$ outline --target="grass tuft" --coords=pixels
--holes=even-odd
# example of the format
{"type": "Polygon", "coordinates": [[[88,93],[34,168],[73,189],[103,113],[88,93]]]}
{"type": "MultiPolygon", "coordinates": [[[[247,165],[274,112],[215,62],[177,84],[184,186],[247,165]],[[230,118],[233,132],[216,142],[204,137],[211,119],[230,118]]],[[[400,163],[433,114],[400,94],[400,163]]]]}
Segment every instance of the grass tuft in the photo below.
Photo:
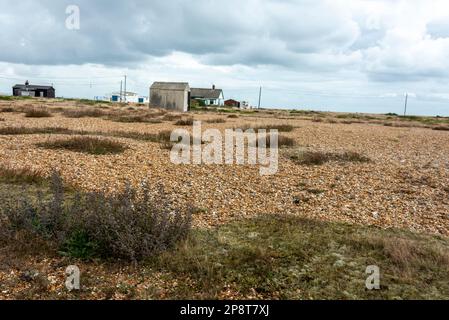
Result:
{"type": "Polygon", "coordinates": [[[192,118],[183,118],[185,119],[181,119],[176,122],[175,125],[180,126],[192,126],[194,122],[194,119],[192,118]]]}
{"type": "Polygon", "coordinates": [[[70,151],[90,154],[95,155],[104,155],[119,154],[124,152],[127,148],[125,145],[117,141],[109,140],[96,137],[72,137],[68,139],[63,139],[51,141],[46,142],[37,144],[37,146],[48,149],[57,150],[61,149],[70,151]]]}
{"type": "Polygon", "coordinates": [[[64,116],[70,118],[81,118],[88,117],[97,118],[102,117],[107,115],[107,113],[100,109],[94,108],[77,108],[79,109],[65,110],[63,113],[64,116]]]}
{"type": "Polygon", "coordinates": [[[27,110],[25,114],[25,117],[30,118],[45,118],[52,117],[52,115],[47,108],[33,108],[33,109],[27,110]]]}
{"type": "Polygon", "coordinates": [[[326,152],[318,151],[302,151],[304,152],[295,153],[290,155],[290,159],[297,163],[304,165],[321,165],[331,161],[342,162],[353,162],[366,163],[371,161],[369,158],[356,152],[351,151],[347,151],[342,153],[326,152]]]}

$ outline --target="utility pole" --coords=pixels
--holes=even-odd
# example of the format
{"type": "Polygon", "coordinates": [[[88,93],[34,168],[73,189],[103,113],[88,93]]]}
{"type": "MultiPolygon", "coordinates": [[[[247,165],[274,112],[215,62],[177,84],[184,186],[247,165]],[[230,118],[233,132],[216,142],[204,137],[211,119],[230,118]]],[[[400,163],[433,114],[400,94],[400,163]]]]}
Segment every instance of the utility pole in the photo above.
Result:
{"type": "Polygon", "coordinates": [[[125,78],[124,87],[124,101],[126,104],[127,100],[127,75],[125,75],[124,78],[125,78]]]}
{"type": "Polygon", "coordinates": [[[262,90],[262,86],[260,87],[259,96],[258,109],[260,109],[261,104],[262,90]]]}
{"type": "Polygon", "coordinates": [[[405,103],[404,112],[404,116],[406,116],[407,112],[408,97],[408,93],[406,93],[405,98],[405,103]]]}
{"type": "Polygon", "coordinates": [[[122,92],[123,84],[123,80],[121,80],[120,85],[120,102],[122,102],[122,92]]]}

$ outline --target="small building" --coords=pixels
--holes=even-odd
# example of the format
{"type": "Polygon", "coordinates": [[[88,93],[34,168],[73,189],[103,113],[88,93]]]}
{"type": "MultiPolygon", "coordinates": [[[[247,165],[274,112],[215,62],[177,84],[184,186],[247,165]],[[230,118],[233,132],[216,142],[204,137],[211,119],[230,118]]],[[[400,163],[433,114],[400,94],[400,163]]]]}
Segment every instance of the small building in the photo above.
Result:
{"type": "Polygon", "coordinates": [[[13,96],[27,96],[32,97],[51,98],[55,98],[55,90],[52,86],[30,85],[28,81],[24,84],[25,85],[19,84],[15,85],[13,88],[13,96]]]}
{"type": "Polygon", "coordinates": [[[184,82],[155,82],[150,88],[150,107],[157,107],[175,111],[184,112],[189,111],[190,107],[190,88],[188,83],[184,82]]]}
{"type": "Polygon", "coordinates": [[[149,102],[149,98],[145,96],[141,96],[136,93],[130,92],[113,92],[112,94],[108,95],[108,101],[115,102],[124,102],[131,103],[144,104],[149,102]]]}
{"type": "Polygon", "coordinates": [[[214,84],[211,89],[205,88],[192,88],[191,91],[191,98],[200,102],[200,105],[208,106],[211,105],[216,105],[220,106],[223,105],[224,99],[223,90],[221,89],[217,89],[214,84]]]}
{"type": "Polygon", "coordinates": [[[229,107],[240,108],[240,102],[233,99],[229,99],[224,102],[225,107],[226,106],[229,107]]]}
{"type": "Polygon", "coordinates": [[[240,104],[240,109],[248,110],[253,109],[251,105],[250,106],[249,102],[245,101],[242,101],[240,104]]]}

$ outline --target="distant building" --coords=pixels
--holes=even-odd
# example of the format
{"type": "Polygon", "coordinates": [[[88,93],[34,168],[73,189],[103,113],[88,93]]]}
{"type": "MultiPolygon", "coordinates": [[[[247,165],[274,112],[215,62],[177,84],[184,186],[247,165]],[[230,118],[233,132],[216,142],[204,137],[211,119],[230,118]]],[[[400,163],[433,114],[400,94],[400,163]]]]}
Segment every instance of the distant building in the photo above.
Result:
{"type": "Polygon", "coordinates": [[[191,97],[192,99],[200,101],[202,105],[208,106],[211,105],[223,105],[224,99],[223,90],[221,89],[216,89],[215,85],[213,85],[211,89],[203,88],[192,88],[191,91],[191,97]]]}
{"type": "Polygon", "coordinates": [[[190,107],[190,88],[188,83],[182,82],[155,82],[150,88],[150,107],[157,107],[175,111],[184,112],[189,111],[190,107]]]}
{"type": "Polygon", "coordinates": [[[114,92],[108,96],[108,101],[115,102],[122,102],[135,103],[144,104],[149,102],[149,98],[145,96],[141,96],[136,93],[130,92],[121,92],[123,93],[118,92],[114,92]],[[125,94],[126,96],[126,102],[125,99],[125,94]]]}
{"type": "Polygon", "coordinates": [[[28,81],[24,84],[25,85],[19,84],[15,85],[13,88],[13,96],[25,96],[34,97],[51,98],[55,98],[55,90],[52,86],[30,85],[28,81]]]}
{"type": "Polygon", "coordinates": [[[230,107],[240,108],[240,102],[233,99],[229,99],[224,102],[224,104],[225,106],[230,107]]]}
{"type": "Polygon", "coordinates": [[[252,109],[252,106],[248,103],[250,102],[244,101],[243,100],[240,104],[240,109],[252,109]]]}

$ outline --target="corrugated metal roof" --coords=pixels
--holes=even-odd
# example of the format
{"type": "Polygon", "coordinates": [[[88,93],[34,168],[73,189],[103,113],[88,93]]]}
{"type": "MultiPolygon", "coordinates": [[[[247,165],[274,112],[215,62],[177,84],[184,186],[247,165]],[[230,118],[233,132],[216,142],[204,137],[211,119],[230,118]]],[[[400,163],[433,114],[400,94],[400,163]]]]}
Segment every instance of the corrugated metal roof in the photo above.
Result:
{"type": "Polygon", "coordinates": [[[187,90],[188,92],[190,89],[189,84],[186,82],[154,82],[152,86],[151,85],[151,89],[171,90],[176,90],[183,91],[187,90]]]}

